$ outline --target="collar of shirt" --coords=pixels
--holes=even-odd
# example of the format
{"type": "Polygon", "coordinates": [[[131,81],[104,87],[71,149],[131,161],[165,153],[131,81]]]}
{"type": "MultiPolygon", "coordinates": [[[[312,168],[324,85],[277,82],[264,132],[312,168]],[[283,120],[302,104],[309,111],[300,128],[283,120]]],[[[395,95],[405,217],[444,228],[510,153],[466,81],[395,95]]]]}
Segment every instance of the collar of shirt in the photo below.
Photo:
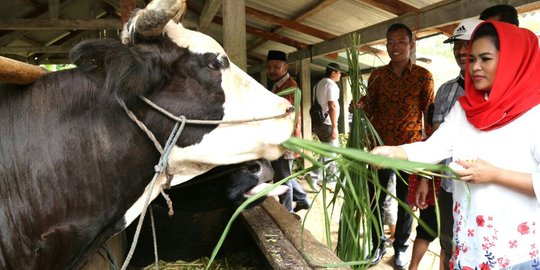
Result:
{"type": "MultiPolygon", "coordinates": [[[[409,60],[406,65],[404,69],[404,71],[406,70],[410,73],[412,69],[413,65],[410,59],[409,60]]],[[[382,67],[387,71],[385,72],[392,72],[393,74],[392,65],[391,67],[392,62],[390,62],[390,63],[382,67]]]]}
{"type": "Polygon", "coordinates": [[[289,73],[286,73],[281,79],[274,83],[273,87],[272,88],[272,92],[276,91],[275,90],[275,89],[280,88],[283,84],[284,83],[288,80],[290,76],[289,73]]]}

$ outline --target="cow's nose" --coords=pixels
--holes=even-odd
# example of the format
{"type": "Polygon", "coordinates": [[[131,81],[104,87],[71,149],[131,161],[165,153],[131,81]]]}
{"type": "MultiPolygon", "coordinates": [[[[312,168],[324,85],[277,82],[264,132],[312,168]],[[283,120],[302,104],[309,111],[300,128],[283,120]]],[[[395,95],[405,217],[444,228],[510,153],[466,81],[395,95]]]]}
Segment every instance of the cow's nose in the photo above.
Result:
{"type": "Polygon", "coordinates": [[[289,106],[286,110],[287,113],[291,113],[295,111],[295,110],[294,106],[289,106]]]}
{"type": "Polygon", "coordinates": [[[269,181],[272,181],[274,177],[274,172],[271,164],[268,160],[264,159],[257,159],[259,160],[255,160],[246,162],[246,167],[249,173],[257,177],[259,181],[258,180],[258,184],[265,183],[269,181]]]}

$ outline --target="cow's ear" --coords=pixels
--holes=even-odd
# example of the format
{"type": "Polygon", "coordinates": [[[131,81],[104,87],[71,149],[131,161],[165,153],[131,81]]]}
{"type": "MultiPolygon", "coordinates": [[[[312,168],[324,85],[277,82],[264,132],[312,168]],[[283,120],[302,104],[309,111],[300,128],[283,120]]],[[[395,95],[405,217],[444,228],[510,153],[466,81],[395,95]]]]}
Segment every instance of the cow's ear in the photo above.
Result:
{"type": "Polygon", "coordinates": [[[86,40],[76,45],[70,52],[70,57],[73,62],[83,73],[91,78],[95,83],[102,84],[106,77],[106,72],[109,61],[115,61],[111,57],[111,52],[123,48],[123,46],[119,41],[110,39],[102,39],[98,40],[86,40]]]}

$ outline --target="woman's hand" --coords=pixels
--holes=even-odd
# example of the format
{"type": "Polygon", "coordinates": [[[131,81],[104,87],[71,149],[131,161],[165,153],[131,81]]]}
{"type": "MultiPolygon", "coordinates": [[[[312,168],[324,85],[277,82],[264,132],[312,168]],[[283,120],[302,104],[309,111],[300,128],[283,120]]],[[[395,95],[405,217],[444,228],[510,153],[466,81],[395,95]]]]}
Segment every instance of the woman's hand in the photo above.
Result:
{"type": "MultiPolygon", "coordinates": [[[[407,160],[408,158],[406,152],[401,147],[397,146],[378,146],[371,150],[370,153],[371,154],[379,155],[391,158],[407,160]]],[[[377,164],[373,164],[375,168],[379,169],[383,167],[382,166],[377,164]]]]}
{"type": "Polygon", "coordinates": [[[531,196],[537,196],[534,191],[532,183],[532,173],[527,173],[512,171],[493,166],[493,165],[481,159],[473,161],[456,161],[455,163],[463,167],[454,169],[454,170],[460,177],[460,179],[469,183],[492,183],[508,187],[524,194],[531,196]]]}
{"type": "Polygon", "coordinates": [[[487,183],[495,181],[495,180],[500,172],[500,169],[483,160],[479,159],[478,160],[458,161],[455,162],[460,165],[464,168],[460,170],[456,170],[456,173],[460,176],[461,180],[466,181],[472,183],[487,183]]]}
{"type": "Polygon", "coordinates": [[[408,158],[406,152],[401,147],[397,146],[378,146],[369,152],[372,154],[379,155],[391,158],[407,160],[408,158]]]}

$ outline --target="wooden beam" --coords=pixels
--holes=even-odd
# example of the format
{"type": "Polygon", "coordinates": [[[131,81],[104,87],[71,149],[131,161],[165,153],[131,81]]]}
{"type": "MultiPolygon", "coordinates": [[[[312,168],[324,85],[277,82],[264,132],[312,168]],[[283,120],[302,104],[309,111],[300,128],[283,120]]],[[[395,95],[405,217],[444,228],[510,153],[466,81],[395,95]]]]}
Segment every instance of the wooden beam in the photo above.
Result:
{"type": "MultiPolygon", "coordinates": [[[[367,27],[351,32],[360,35],[363,43],[368,44],[381,42],[384,40],[388,26],[395,22],[401,22],[407,25],[416,25],[419,31],[444,25],[460,21],[465,18],[476,17],[486,7],[484,1],[470,0],[457,1],[455,0],[447,0],[421,9],[416,13],[410,13],[367,27]]],[[[351,33],[348,33],[331,40],[325,41],[312,45],[309,50],[305,49],[299,50],[288,55],[289,61],[297,61],[302,59],[320,56],[335,52],[344,50],[347,38],[351,33]]],[[[507,0],[506,3],[515,7],[519,7],[530,3],[530,0],[507,0]]]]}
{"type": "Polygon", "coordinates": [[[21,84],[29,84],[33,82],[42,75],[46,73],[46,71],[40,67],[33,65],[17,61],[7,58],[0,56],[0,82],[8,83],[21,84]]]}
{"type": "MultiPolygon", "coordinates": [[[[0,41],[0,46],[11,43],[14,40],[26,34],[26,32],[25,31],[0,31],[0,36],[1,34],[0,41]],[[1,32],[7,32],[2,35],[2,33],[1,32]]],[[[24,17],[27,18],[47,18],[48,13],[46,8],[44,8],[39,10],[25,15],[24,17]]],[[[60,5],[60,12],[61,12],[71,6],[74,2],[79,1],[77,0],[64,0],[60,5]]]]}
{"type": "MultiPolygon", "coordinates": [[[[271,216],[260,206],[257,206],[242,212],[242,217],[248,231],[264,256],[265,256],[272,269],[280,270],[293,269],[309,269],[311,268],[301,254],[287,238],[275,223],[271,216]]],[[[274,198],[266,198],[270,200],[274,198]]]]}
{"type": "Polygon", "coordinates": [[[24,2],[29,5],[33,7],[34,9],[38,9],[38,10],[43,8],[44,6],[41,4],[31,0],[25,0],[22,2],[24,2]]]}
{"type": "Polygon", "coordinates": [[[336,0],[322,0],[324,1],[320,1],[307,9],[307,10],[298,15],[294,18],[294,21],[297,22],[303,21],[317,14],[336,2],[338,1],[336,0]]]}
{"type": "Polygon", "coordinates": [[[34,53],[67,53],[71,50],[71,46],[10,46],[8,47],[0,47],[0,54],[12,54],[29,53],[27,54],[34,53]]]}
{"type": "Polygon", "coordinates": [[[87,20],[65,19],[54,21],[47,19],[0,19],[0,30],[54,30],[59,29],[82,30],[91,30],[114,29],[121,29],[122,26],[119,19],[99,19],[87,20]]]}
{"type": "MultiPolygon", "coordinates": [[[[299,49],[307,47],[307,44],[301,42],[281,35],[273,33],[257,28],[246,25],[246,32],[255,35],[262,37],[266,40],[270,40],[290,46],[299,49]]],[[[223,19],[217,15],[212,21],[212,22],[223,26],[223,19]]],[[[201,13],[196,8],[192,6],[192,7],[188,6],[188,9],[197,14],[201,13]]]]}
{"type": "Polygon", "coordinates": [[[223,0],[223,46],[229,57],[238,67],[245,71],[247,70],[247,61],[246,38],[246,33],[245,4],[245,0],[223,0]]]}
{"type": "Polygon", "coordinates": [[[60,15],[60,5],[59,0],[49,0],[48,2],[48,6],[49,16],[51,20],[58,20],[60,15]]]}
{"type": "Polygon", "coordinates": [[[222,0],[206,0],[200,15],[199,18],[198,27],[199,31],[204,32],[208,27],[211,23],[214,17],[216,16],[222,5],[222,0]]]}
{"type": "Polygon", "coordinates": [[[299,49],[306,48],[308,47],[308,45],[299,41],[294,40],[278,34],[267,32],[263,30],[256,28],[252,27],[248,27],[247,29],[246,27],[246,32],[262,37],[267,40],[271,40],[280,43],[299,49]]]}
{"type": "MultiPolygon", "coordinates": [[[[343,263],[329,248],[319,242],[307,228],[302,228],[301,222],[292,215],[272,197],[268,197],[261,205],[245,210],[241,213],[241,217],[248,230],[273,269],[308,269],[321,270],[326,268],[320,265],[327,265],[343,263]]],[[[337,266],[331,269],[341,270],[350,270],[351,268],[347,266],[337,266]]]]}
{"type": "Polygon", "coordinates": [[[450,36],[452,35],[454,30],[458,25],[458,23],[454,23],[452,24],[438,27],[437,29],[441,30],[443,34],[447,35],[445,36],[450,36]]]}
{"type": "MultiPolygon", "coordinates": [[[[325,9],[327,7],[335,3],[338,0],[323,0],[325,1],[321,1],[310,7],[305,11],[298,15],[292,21],[299,22],[311,17],[325,9]]],[[[256,40],[250,45],[248,47],[250,50],[258,47],[264,43],[268,39],[261,38],[257,40],[256,40]]],[[[277,34],[285,28],[281,27],[280,27],[270,32],[275,33],[277,34]]]]}
{"type": "Polygon", "coordinates": [[[398,15],[402,15],[409,12],[413,12],[417,11],[417,8],[415,7],[400,1],[394,0],[357,0],[357,2],[361,2],[378,8],[393,14],[398,15]]]}
{"type": "Polygon", "coordinates": [[[325,40],[331,39],[337,36],[327,32],[305,25],[286,19],[252,8],[246,6],[246,15],[251,17],[255,19],[261,20],[287,28],[325,40]]]}

